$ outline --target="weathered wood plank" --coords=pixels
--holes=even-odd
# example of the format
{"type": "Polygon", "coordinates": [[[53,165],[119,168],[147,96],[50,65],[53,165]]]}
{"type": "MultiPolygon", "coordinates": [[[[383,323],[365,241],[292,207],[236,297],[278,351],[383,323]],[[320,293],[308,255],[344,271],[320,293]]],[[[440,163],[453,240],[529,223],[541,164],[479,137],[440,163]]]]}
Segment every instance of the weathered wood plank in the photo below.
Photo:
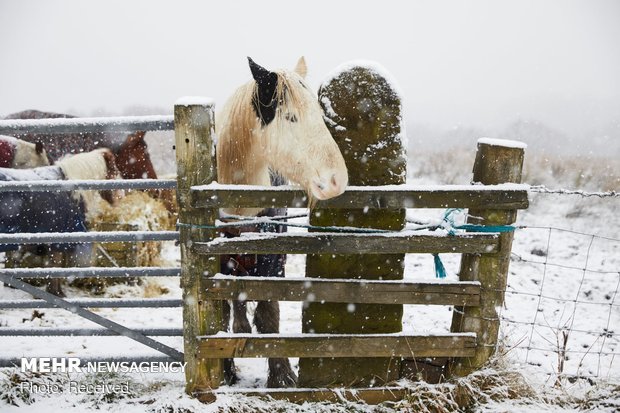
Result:
{"type": "Polygon", "coordinates": [[[206,228],[214,225],[217,213],[215,209],[198,210],[191,207],[189,200],[191,185],[205,184],[216,180],[216,167],[212,156],[213,152],[214,113],[212,104],[197,105],[176,104],[174,109],[175,121],[175,142],[177,166],[177,197],[179,208],[179,221],[187,225],[180,226],[181,272],[181,285],[183,292],[184,355],[187,366],[185,371],[186,379],[186,391],[189,395],[196,391],[217,388],[223,377],[221,360],[208,360],[197,357],[197,345],[196,336],[204,334],[213,334],[222,329],[223,325],[221,301],[210,301],[203,298],[206,287],[202,284],[206,275],[213,276],[220,270],[217,260],[204,255],[195,254],[190,247],[194,240],[210,240],[217,236],[216,231],[206,228]]]}
{"type": "Polygon", "coordinates": [[[198,358],[213,359],[230,358],[307,357],[311,358],[322,357],[338,358],[345,357],[468,357],[475,354],[476,336],[472,333],[447,333],[443,335],[411,335],[389,334],[356,335],[344,334],[333,335],[327,334],[314,334],[292,335],[268,334],[257,335],[249,334],[219,334],[215,336],[199,336],[198,358]]]}
{"type": "Polygon", "coordinates": [[[371,234],[314,233],[301,234],[297,233],[268,234],[250,233],[237,238],[218,238],[209,242],[194,242],[193,251],[202,254],[239,254],[244,253],[255,254],[278,254],[282,253],[295,254],[376,254],[386,253],[394,254],[403,253],[492,253],[498,251],[499,239],[498,234],[468,233],[449,236],[426,235],[409,233],[371,234]]]}
{"type": "Polygon", "coordinates": [[[236,388],[228,390],[224,388],[211,392],[202,392],[193,394],[197,399],[204,402],[211,402],[219,396],[231,396],[240,395],[254,397],[264,397],[277,400],[286,400],[293,403],[316,402],[325,402],[336,403],[345,400],[353,402],[362,401],[370,405],[376,405],[386,402],[397,402],[404,399],[409,393],[409,390],[401,387],[378,387],[374,388],[358,388],[354,389],[338,388],[307,388],[285,389],[244,389],[236,388]]]}
{"type": "Polygon", "coordinates": [[[330,279],[309,278],[241,277],[217,277],[206,279],[204,284],[208,287],[205,298],[212,300],[238,299],[264,301],[292,301],[389,304],[455,305],[464,306],[478,306],[480,302],[480,284],[476,282],[433,282],[429,283],[419,282],[330,279]]]}
{"type": "MultiPolygon", "coordinates": [[[[479,307],[456,308],[453,314],[451,329],[452,332],[475,331],[479,336],[481,345],[477,348],[475,356],[470,358],[452,359],[448,365],[448,374],[456,376],[465,376],[483,366],[495,352],[500,326],[500,313],[504,300],[504,292],[506,287],[514,232],[502,233],[500,239],[501,249],[496,253],[479,255],[463,254],[458,278],[464,281],[480,281],[482,287],[481,296],[481,303],[479,307]]],[[[480,140],[473,170],[473,181],[487,184],[520,183],[522,178],[522,170],[524,159],[524,145],[514,145],[514,142],[506,141],[505,147],[500,140],[480,140]]],[[[517,210],[470,209],[468,223],[487,225],[507,225],[516,222],[517,210]]]]}
{"type": "MultiPolygon", "coordinates": [[[[366,207],[386,209],[407,208],[482,208],[505,209],[524,209],[528,207],[528,195],[526,187],[499,185],[474,187],[465,185],[427,186],[394,185],[386,187],[349,187],[341,196],[325,201],[318,201],[316,208],[362,208],[366,207]]],[[[224,185],[205,185],[192,187],[192,205],[197,208],[246,207],[268,208],[273,207],[307,207],[307,196],[301,189],[292,187],[282,187],[278,188],[224,185]]]]}

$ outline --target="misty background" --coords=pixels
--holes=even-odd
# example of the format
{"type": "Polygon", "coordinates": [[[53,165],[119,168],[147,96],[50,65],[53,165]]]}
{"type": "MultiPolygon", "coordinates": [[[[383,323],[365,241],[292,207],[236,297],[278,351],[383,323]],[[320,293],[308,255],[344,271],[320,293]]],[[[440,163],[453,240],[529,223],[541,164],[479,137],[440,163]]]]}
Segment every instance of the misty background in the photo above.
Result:
{"type": "Polygon", "coordinates": [[[437,150],[457,146],[472,148],[477,137],[486,136],[524,140],[534,150],[561,154],[605,156],[616,159],[620,152],[620,2],[616,1],[351,1],[315,0],[311,2],[273,1],[156,1],[0,0],[0,117],[29,108],[88,116],[171,113],[174,101],[182,95],[212,96],[220,106],[236,87],[250,78],[246,55],[268,68],[293,67],[299,56],[305,55],[309,68],[309,82],[316,87],[338,64],[355,59],[373,60],[383,65],[397,80],[404,95],[404,109],[411,154],[417,149],[437,150]]]}

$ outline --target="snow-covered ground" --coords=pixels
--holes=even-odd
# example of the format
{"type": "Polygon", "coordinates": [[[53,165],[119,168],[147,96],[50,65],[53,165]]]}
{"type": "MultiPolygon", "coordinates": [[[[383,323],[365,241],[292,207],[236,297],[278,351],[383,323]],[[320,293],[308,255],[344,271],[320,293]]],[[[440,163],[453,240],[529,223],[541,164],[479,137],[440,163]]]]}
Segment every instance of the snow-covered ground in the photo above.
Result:
{"type": "MultiPolygon", "coordinates": [[[[491,401],[480,407],[481,411],[573,411],[589,407],[596,411],[618,411],[620,407],[620,314],[620,219],[617,213],[620,202],[618,198],[603,199],[561,195],[532,194],[530,209],[520,213],[517,224],[528,227],[516,231],[505,304],[502,310],[501,359],[503,364],[523,373],[527,382],[538,392],[536,397],[519,400],[491,401]],[[570,403],[580,397],[604,400],[591,406],[570,403]],[[565,350],[562,364],[558,354],[565,350]],[[563,374],[558,382],[558,372],[563,374]]],[[[17,407],[0,400],[1,412],[25,411],[83,411],[90,407],[105,411],[142,412],[171,412],[216,411],[227,406],[241,411],[264,410],[288,411],[295,408],[299,411],[366,411],[363,405],[320,406],[307,404],[299,407],[282,403],[268,403],[252,399],[223,397],[214,404],[205,406],[183,395],[183,375],[136,374],[128,377],[136,391],[129,397],[109,402],[95,396],[66,392],[50,396],[37,396],[31,405],[16,399],[17,407]]],[[[158,355],[156,352],[128,339],[116,337],[0,337],[0,353],[3,357],[46,356],[158,355]]],[[[63,310],[43,309],[39,317],[33,317],[33,310],[0,310],[0,327],[97,327],[91,323],[63,310]]],[[[181,309],[118,309],[95,309],[98,314],[129,327],[146,327],[177,328],[182,325],[181,309]]],[[[453,310],[445,306],[412,306],[405,306],[403,323],[405,332],[444,332],[449,330],[453,310]]],[[[159,290],[162,298],[179,298],[181,293],[178,278],[161,277],[148,279],[140,286],[114,286],[107,289],[105,297],[142,297],[159,290]]],[[[241,381],[237,387],[265,387],[267,364],[263,359],[245,359],[238,362],[241,381]]],[[[408,255],[406,261],[406,279],[433,280],[435,276],[432,255],[408,255]]],[[[281,332],[301,333],[301,303],[281,302],[281,332]]],[[[287,262],[287,277],[304,276],[305,256],[291,254],[287,262]]],[[[442,259],[448,271],[448,280],[456,280],[460,256],[453,254],[442,254],[442,259]]],[[[170,242],[164,248],[165,265],[178,265],[178,249],[170,242]]],[[[410,214],[420,218],[441,219],[443,210],[410,210],[410,214]]],[[[1,299],[30,298],[26,293],[0,286],[1,299]]],[[[9,387],[7,379],[13,370],[3,368],[0,372],[0,399],[9,387]]],[[[161,337],[161,341],[182,350],[181,337],[161,337]]],[[[421,179],[412,174],[411,183],[441,183],[441,177],[421,179]]],[[[67,289],[69,297],[87,296],[82,290],[67,289]]],[[[79,380],[94,380],[91,376],[79,380]]]]}

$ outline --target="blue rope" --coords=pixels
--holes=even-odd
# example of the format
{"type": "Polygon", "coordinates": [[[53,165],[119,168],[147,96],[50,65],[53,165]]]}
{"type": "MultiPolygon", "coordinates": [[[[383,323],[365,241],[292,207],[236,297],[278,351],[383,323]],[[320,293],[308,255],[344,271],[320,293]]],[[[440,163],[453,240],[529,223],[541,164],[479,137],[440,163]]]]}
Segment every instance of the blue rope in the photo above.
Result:
{"type": "MultiPolygon", "coordinates": [[[[326,231],[345,233],[389,233],[394,231],[378,229],[329,226],[317,226],[306,224],[300,224],[288,222],[265,220],[265,222],[239,222],[217,225],[197,225],[178,222],[176,227],[185,227],[203,229],[220,229],[251,225],[255,225],[264,230],[275,225],[279,225],[326,231]]],[[[463,224],[457,225],[454,220],[454,214],[463,210],[458,208],[449,208],[444,213],[441,224],[434,226],[425,226],[417,229],[427,229],[433,231],[439,229],[443,229],[447,231],[449,236],[455,236],[458,230],[463,230],[468,232],[489,233],[505,233],[514,231],[517,227],[510,225],[491,225],[463,224]]],[[[438,253],[433,254],[436,278],[444,278],[448,274],[438,253]]]]}
{"type": "MultiPolygon", "coordinates": [[[[446,229],[449,235],[454,236],[457,230],[464,230],[468,232],[491,233],[503,233],[512,232],[517,228],[512,225],[488,225],[466,224],[456,225],[453,216],[456,212],[460,212],[462,209],[454,208],[450,208],[445,211],[442,221],[442,224],[436,227],[446,229]]],[[[433,254],[434,260],[436,278],[446,278],[446,270],[438,254],[433,254]]]]}
{"type": "Polygon", "coordinates": [[[434,255],[433,253],[434,261],[436,278],[440,278],[441,279],[446,278],[447,273],[445,268],[440,258],[438,253],[435,253],[434,255]]]}

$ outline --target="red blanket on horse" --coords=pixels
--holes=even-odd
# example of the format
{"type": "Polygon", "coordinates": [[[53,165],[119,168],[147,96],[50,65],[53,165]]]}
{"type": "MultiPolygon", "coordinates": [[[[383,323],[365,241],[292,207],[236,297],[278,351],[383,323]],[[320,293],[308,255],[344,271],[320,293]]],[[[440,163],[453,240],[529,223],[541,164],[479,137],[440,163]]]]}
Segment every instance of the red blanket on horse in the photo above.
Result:
{"type": "Polygon", "coordinates": [[[5,168],[11,168],[13,164],[14,155],[15,147],[10,142],[0,139],[0,167],[5,168]]]}

